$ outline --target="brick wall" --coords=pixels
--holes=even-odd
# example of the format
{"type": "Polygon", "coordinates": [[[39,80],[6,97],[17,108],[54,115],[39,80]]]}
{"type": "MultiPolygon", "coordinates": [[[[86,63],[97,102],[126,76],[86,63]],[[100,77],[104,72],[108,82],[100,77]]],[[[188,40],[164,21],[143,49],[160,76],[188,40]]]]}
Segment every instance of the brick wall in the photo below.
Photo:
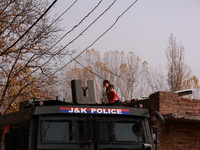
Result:
{"type": "Polygon", "coordinates": [[[200,115],[200,100],[184,98],[178,97],[178,95],[177,93],[163,92],[158,92],[151,95],[150,96],[150,101],[156,102],[156,104],[158,104],[157,108],[154,109],[157,109],[161,114],[176,113],[192,115],[200,115]]]}
{"type": "Polygon", "coordinates": [[[143,104],[145,108],[149,109],[151,107],[155,108],[158,111],[163,115],[166,120],[166,122],[165,126],[159,126],[158,130],[159,130],[158,134],[159,150],[200,150],[200,100],[179,97],[177,93],[163,92],[158,92],[150,95],[148,100],[138,101],[138,103],[142,103],[143,104]]]}
{"type": "Polygon", "coordinates": [[[167,122],[167,126],[166,131],[163,131],[159,132],[158,136],[159,146],[159,150],[200,150],[200,123],[188,122],[184,122],[176,121],[174,122],[167,122]]]}

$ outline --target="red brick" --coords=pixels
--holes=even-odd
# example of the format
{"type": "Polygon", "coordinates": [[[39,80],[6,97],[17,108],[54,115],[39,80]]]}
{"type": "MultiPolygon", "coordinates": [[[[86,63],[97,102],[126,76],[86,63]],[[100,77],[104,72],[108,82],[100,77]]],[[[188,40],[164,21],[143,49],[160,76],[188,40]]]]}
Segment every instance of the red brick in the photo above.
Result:
{"type": "Polygon", "coordinates": [[[189,110],[191,111],[186,111],[186,114],[190,115],[194,115],[195,113],[195,111],[189,110]]]}
{"type": "Polygon", "coordinates": [[[194,110],[194,106],[188,106],[188,110],[194,110]]]}
{"type": "Polygon", "coordinates": [[[162,110],[164,111],[168,111],[168,107],[163,107],[162,110]]]}
{"type": "Polygon", "coordinates": [[[168,97],[173,96],[176,94],[170,92],[166,94],[168,97]]]}
{"type": "Polygon", "coordinates": [[[169,104],[173,104],[173,100],[165,100],[165,103],[169,104]]]}
{"type": "Polygon", "coordinates": [[[188,99],[189,102],[193,102],[193,99],[188,99]]]}
{"type": "Polygon", "coordinates": [[[173,109],[172,108],[168,108],[167,112],[168,110],[168,113],[172,113],[173,111],[173,109]]]}
{"type": "Polygon", "coordinates": [[[161,106],[159,107],[164,108],[162,107],[167,108],[168,106],[168,104],[165,104],[163,103],[159,105],[161,106]]]}
{"type": "Polygon", "coordinates": [[[183,109],[188,109],[188,106],[186,105],[181,105],[180,108],[183,109]]]}
{"type": "Polygon", "coordinates": [[[177,105],[181,102],[179,101],[175,101],[174,99],[174,104],[177,105]]]}
{"type": "Polygon", "coordinates": [[[179,109],[179,113],[184,114],[185,114],[186,111],[182,109],[179,109]]]}
{"type": "Polygon", "coordinates": [[[182,105],[186,105],[186,102],[184,101],[180,101],[179,104],[182,105]]]}
{"type": "Polygon", "coordinates": [[[173,105],[173,108],[180,108],[180,105],[173,105]]]}
{"type": "Polygon", "coordinates": [[[178,113],[179,111],[179,109],[175,108],[173,110],[174,113],[178,113]]]}
{"type": "Polygon", "coordinates": [[[196,103],[200,103],[200,100],[196,99],[192,100],[196,103]]]}
{"type": "Polygon", "coordinates": [[[178,97],[173,100],[179,101],[182,99],[179,97],[178,97]]]}
{"type": "Polygon", "coordinates": [[[181,100],[185,101],[189,101],[189,99],[187,98],[181,98],[181,100]]]}
{"type": "Polygon", "coordinates": [[[162,96],[164,95],[164,92],[159,92],[159,95],[162,96]]]}
{"type": "Polygon", "coordinates": [[[188,149],[195,150],[199,150],[200,148],[200,124],[198,123],[191,123],[177,122],[173,122],[169,124],[169,130],[166,134],[166,132],[161,132],[163,133],[158,135],[160,136],[158,137],[160,142],[159,147],[159,149],[166,150],[179,150],[179,149],[183,150],[188,149]],[[168,136],[165,136],[166,135],[168,136]]]}
{"type": "Polygon", "coordinates": [[[194,109],[196,110],[200,110],[200,106],[195,106],[194,109]]]}
{"type": "MultiPolygon", "coordinates": [[[[166,120],[166,126],[164,127],[158,126],[158,128],[159,150],[180,150],[178,149],[185,150],[185,149],[192,150],[200,150],[200,121],[194,122],[190,122],[190,121],[186,119],[184,120],[176,120],[178,121],[172,120],[166,120]]],[[[150,96],[150,100],[147,101],[149,102],[144,104],[148,106],[148,107],[156,105],[157,110],[159,110],[161,114],[175,113],[192,115],[200,117],[200,100],[188,98],[182,98],[178,97],[178,94],[171,93],[167,92],[158,92],[151,95],[150,96]],[[152,100],[154,101],[149,101],[152,100]]]]}
{"type": "Polygon", "coordinates": [[[190,106],[195,106],[197,104],[193,102],[187,102],[187,105],[190,106]]]}
{"type": "Polygon", "coordinates": [[[200,115],[200,111],[199,110],[195,110],[195,115],[200,115]]]}
{"type": "Polygon", "coordinates": [[[168,96],[164,96],[159,99],[165,100],[169,100],[169,97],[168,96]]]}

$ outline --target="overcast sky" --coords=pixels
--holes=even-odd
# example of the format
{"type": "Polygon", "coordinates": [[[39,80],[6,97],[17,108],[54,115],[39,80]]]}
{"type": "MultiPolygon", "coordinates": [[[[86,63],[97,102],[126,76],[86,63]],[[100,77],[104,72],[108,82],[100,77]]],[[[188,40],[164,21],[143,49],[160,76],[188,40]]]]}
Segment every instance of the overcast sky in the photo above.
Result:
{"type": "MultiPolygon", "coordinates": [[[[192,67],[192,73],[200,79],[200,68],[199,70],[200,59],[200,0],[138,0],[119,20],[115,26],[91,47],[88,49],[94,49],[103,52],[111,50],[116,50],[128,52],[132,51],[141,58],[142,61],[147,61],[150,66],[154,67],[161,66],[164,72],[166,69],[166,63],[167,61],[165,53],[170,33],[173,33],[177,40],[177,42],[181,42],[185,49],[185,63],[192,67]]],[[[78,49],[78,53],[83,50],[92,43],[105,31],[114,23],[118,16],[134,2],[134,0],[117,0],[115,4],[98,20],[85,32],[83,33],[81,37],[69,46],[68,49],[78,49]]],[[[63,16],[60,24],[65,30],[63,34],[71,29],[75,25],[95,7],[99,1],[95,0],[78,0],[72,8],[63,16]]],[[[111,0],[104,0],[94,12],[77,28],[62,41],[61,44],[65,45],[75,37],[102,13],[113,1],[111,0]]],[[[65,11],[75,0],[59,0],[52,9],[51,13],[59,15],[65,11]]]]}

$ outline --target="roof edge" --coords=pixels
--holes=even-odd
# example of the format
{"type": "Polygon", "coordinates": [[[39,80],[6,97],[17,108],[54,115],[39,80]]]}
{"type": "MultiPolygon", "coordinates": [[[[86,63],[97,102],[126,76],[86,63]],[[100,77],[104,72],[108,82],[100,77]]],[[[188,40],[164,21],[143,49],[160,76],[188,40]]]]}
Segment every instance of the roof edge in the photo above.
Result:
{"type": "Polygon", "coordinates": [[[190,115],[186,114],[174,113],[169,113],[167,114],[162,114],[165,120],[172,121],[179,121],[192,122],[190,121],[195,122],[200,122],[200,115],[190,115]]]}

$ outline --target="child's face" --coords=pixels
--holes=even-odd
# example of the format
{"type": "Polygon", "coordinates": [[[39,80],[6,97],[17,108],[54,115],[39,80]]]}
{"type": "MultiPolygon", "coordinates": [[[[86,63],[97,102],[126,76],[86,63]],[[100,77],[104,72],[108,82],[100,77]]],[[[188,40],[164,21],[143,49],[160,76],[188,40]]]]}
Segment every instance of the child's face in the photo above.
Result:
{"type": "Polygon", "coordinates": [[[110,87],[109,90],[109,92],[113,92],[114,90],[114,88],[110,87]]]}

